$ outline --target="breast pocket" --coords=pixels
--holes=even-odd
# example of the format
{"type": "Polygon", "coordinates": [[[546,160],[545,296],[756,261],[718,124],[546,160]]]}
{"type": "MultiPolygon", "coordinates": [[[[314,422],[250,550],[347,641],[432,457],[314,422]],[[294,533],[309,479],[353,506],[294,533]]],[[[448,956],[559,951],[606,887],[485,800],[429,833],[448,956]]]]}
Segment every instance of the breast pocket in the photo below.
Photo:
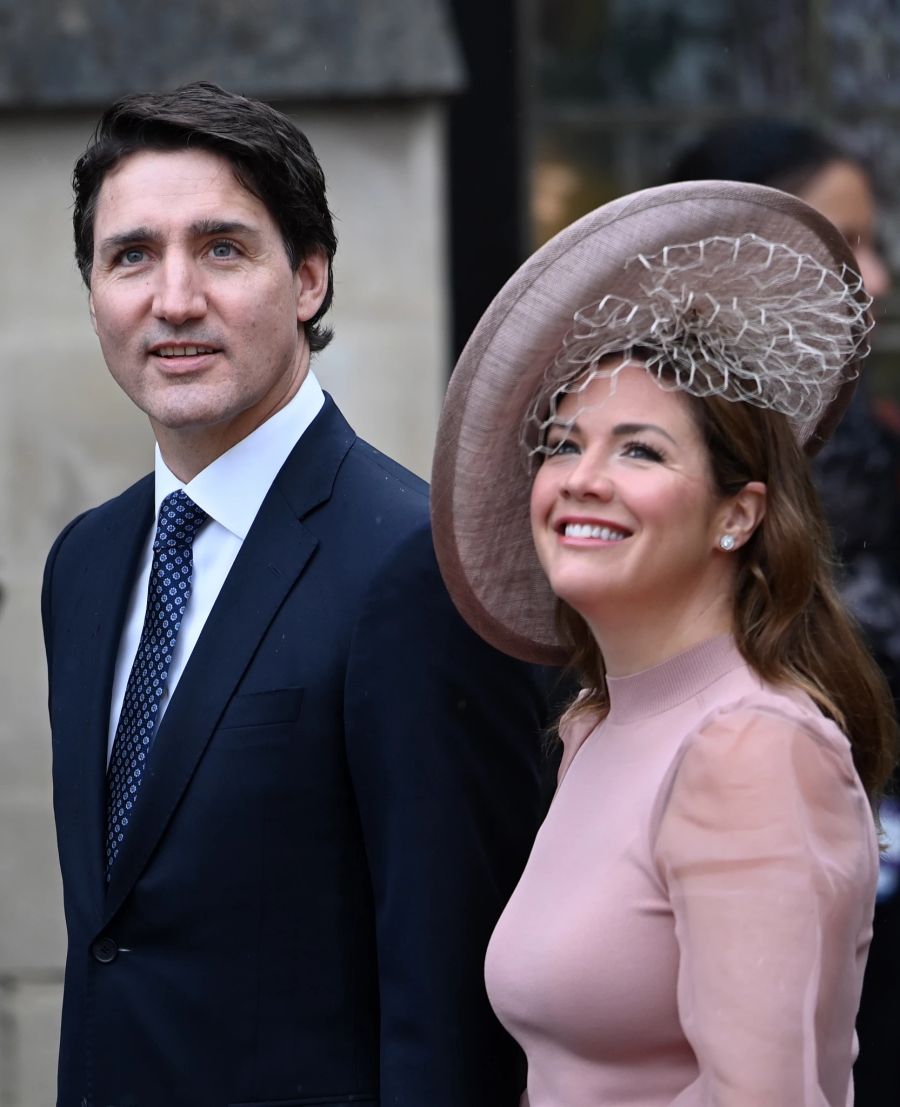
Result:
{"type": "Polygon", "coordinates": [[[215,741],[219,745],[237,745],[242,746],[256,742],[287,741],[299,720],[304,694],[304,688],[284,688],[274,690],[239,694],[233,697],[220,720],[215,741]]]}

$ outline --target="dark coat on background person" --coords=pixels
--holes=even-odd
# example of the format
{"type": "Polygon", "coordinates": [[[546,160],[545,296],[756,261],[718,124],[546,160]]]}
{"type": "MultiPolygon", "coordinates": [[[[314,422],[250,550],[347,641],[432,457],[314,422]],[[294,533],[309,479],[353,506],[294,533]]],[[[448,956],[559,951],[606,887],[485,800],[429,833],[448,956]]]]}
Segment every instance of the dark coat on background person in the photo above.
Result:
{"type": "Polygon", "coordinates": [[[329,399],[267,494],[183,673],[155,738],[143,787],[107,890],[104,877],[105,783],[111,688],[119,640],[139,558],[153,521],[153,477],[72,522],[53,546],[45,573],[43,612],[49,666],[55,808],[69,938],[60,1058],[59,1107],[195,1107],[381,1104],[392,1107],[513,1107],[524,1082],[518,1053],[490,1012],[482,984],[482,961],[490,932],[523,867],[540,815],[540,735],[544,706],[538,673],[491,650],[464,625],[448,599],[433,559],[425,484],[357,438],[329,399]]]}
{"type": "MultiPolygon", "coordinates": [[[[834,538],[839,564],[839,581],[842,598],[858,620],[865,639],[891,687],[896,704],[900,707],[900,436],[889,423],[878,417],[876,405],[863,377],[842,422],[813,465],[813,473],[834,538]]],[[[882,1107],[900,1096],[900,853],[900,775],[896,772],[890,794],[883,799],[880,815],[889,846],[883,853],[874,922],[857,1023],[860,1053],[854,1068],[855,1107],[882,1107]]]]}

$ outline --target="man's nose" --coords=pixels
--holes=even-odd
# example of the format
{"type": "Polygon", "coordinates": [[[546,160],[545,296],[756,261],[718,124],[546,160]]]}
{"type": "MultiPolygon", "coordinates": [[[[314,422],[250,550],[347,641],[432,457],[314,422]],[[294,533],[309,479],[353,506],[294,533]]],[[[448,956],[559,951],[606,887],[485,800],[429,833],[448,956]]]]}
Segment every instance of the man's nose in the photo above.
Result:
{"type": "Polygon", "coordinates": [[[166,258],[157,269],[153,303],[153,312],[156,317],[175,325],[201,317],[206,313],[207,303],[201,275],[190,259],[179,256],[166,258]]]}

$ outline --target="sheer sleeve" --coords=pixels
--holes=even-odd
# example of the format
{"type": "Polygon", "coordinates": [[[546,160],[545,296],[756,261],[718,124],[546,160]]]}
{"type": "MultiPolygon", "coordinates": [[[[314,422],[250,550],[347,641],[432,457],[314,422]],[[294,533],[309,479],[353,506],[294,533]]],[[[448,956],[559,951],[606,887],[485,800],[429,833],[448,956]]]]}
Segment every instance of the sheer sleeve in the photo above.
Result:
{"type": "Polygon", "coordinates": [[[826,719],[799,717],[764,706],[738,706],[711,719],[684,744],[659,820],[654,854],[672,906],[679,949],[678,1007],[683,1029],[697,1057],[700,1076],[673,1101],[673,1107],[842,1107],[852,1101],[851,1069],[855,1053],[854,1023],[871,925],[877,867],[877,847],[872,816],[843,735],[826,719]]]}

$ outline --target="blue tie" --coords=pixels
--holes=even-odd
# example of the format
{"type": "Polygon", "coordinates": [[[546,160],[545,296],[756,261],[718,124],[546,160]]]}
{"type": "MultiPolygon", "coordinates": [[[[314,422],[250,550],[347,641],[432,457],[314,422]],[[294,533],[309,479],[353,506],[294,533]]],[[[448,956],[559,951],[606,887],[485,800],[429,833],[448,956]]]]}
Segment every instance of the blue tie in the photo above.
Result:
{"type": "Polygon", "coordinates": [[[208,516],[180,489],[164,498],[160,506],[148,590],[147,604],[141,637],[127,684],[107,775],[107,813],[106,874],[107,880],[126,833],[138,792],[143,780],[178,634],[191,591],[192,563],[192,545],[195,535],[208,516]]]}

